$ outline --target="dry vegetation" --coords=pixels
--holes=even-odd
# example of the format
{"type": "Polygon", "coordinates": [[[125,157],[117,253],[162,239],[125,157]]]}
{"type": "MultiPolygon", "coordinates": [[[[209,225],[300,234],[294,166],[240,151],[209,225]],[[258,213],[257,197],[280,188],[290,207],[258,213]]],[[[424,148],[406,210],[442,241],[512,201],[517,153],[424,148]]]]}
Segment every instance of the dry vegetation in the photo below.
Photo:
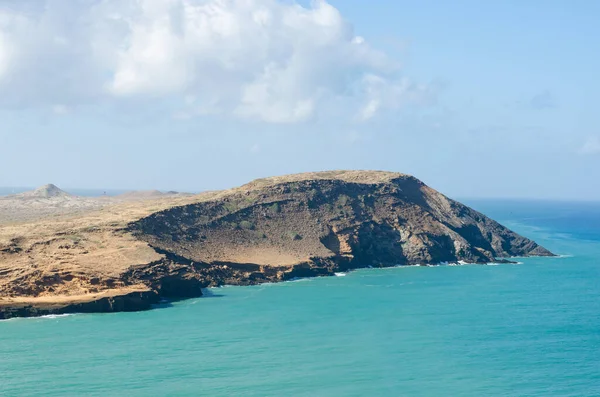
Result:
{"type": "Polygon", "coordinates": [[[96,294],[102,291],[126,288],[119,279],[119,275],[131,266],[151,262],[162,258],[145,243],[135,239],[125,229],[129,223],[157,211],[174,206],[197,201],[197,196],[176,196],[142,200],[138,196],[134,196],[133,201],[125,201],[121,198],[82,198],[69,196],[63,197],[27,197],[17,196],[0,198],[0,304],[9,297],[24,296],[33,297],[96,294]]]}

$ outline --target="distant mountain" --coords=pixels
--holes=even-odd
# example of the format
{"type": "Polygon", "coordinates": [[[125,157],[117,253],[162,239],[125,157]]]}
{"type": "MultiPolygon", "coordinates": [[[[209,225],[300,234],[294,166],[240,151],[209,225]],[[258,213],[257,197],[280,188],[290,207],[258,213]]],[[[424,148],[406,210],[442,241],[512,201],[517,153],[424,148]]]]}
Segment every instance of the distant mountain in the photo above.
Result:
{"type": "Polygon", "coordinates": [[[157,190],[148,190],[146,191],[130,191],[117,196],[117,198],[128,199],[141,199],[156,198],[165,196],[165,193],[162,192],[157,190]]]}
{"type": "Polygon", "coordinates": [[[130,191],[117,196],[116,197],[120,199],[129,200],[137,200],[158,198],[174,196],[182,196],[191,195],[188,193],[183,193],[175,191],[171,191],[163,192],[156,190],[147,190],[145,191],[130,191]]]}
{"type": "Polygon", "coordinates": [[[35,190],[22,193],[13,196],[13,197],[26,198],[57,198],[61,197],[65,198],[74,196],[62,190],[53,184],[48,184],[35,189],[35,190]]]}

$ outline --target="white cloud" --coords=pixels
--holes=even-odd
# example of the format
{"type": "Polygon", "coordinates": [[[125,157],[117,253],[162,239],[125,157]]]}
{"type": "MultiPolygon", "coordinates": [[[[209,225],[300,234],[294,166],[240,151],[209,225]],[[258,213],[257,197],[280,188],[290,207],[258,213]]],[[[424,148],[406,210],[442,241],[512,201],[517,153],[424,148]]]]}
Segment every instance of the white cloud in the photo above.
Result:
{"type": "Polygon", "coordinates": [[[598,137],[594,136],[595,137],[589,137],[583,145],[579,150],[580,155],[581,154],[589,155],[596,154],[600,154],[600,140],[598,137]]]}
{"type": "Polygon", "coordinates": [[[363,76],[362,85],[365,91],[366,102],[360,111],[358,117],[360,121],[367,121],[376,115],[382,108],[389,109],[397,109],[408,104],[429,104],[435,100],[435,91],[433,87],[429,87],[425,85],[418,85],[406,78],[401,78],[393,80],[374,74],[370,73],[363,76]]]}
{"type": "Polygon", "coordinates": [[[381,104],[379,99],[375,98],[372,98],[367,102],[365,106],[361,109],[359,119],[363,121],[369,120],[370,119],[375,116],[375,115],[379,109],[381,104]]]}
{"type": "Polygon", "coordinates": [[[400,75],[397,65],[383,53],[372,48],[364,38],[354,34],[352,27],[335,8],[323,0],[315,0],[308,9],[294,3],[274,0],[99,0],[92,2],[74,2],[63,0],[47,0],[43,2],[24,0],[19,7],[5,9],[0,6],[0,96],[0,105],[52,105],[60,102],[66,108],[82,102],[105,100],[166,99],[182,105],[174,116],[181,119],[207,114],[220,114],[275,123],[291,123],[309,120],[334,104],[345,109],[349,118],[358,113],[362,122],[372,118],[383,109],[394,109],[408,103],[419,103],[428,93],[428,87],[416,85],[400,75]]]}

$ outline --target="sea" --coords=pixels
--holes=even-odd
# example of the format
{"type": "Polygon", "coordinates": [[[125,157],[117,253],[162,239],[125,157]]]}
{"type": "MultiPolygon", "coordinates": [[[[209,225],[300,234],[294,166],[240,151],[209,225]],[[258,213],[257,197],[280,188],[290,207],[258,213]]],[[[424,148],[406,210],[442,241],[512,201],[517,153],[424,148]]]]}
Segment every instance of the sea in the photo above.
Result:
{"type": "Polygon", "coordinates": [[[86,314],[0,321],[0,396],[478,396],[600,396],[600,203],[523,201],[462,200],[477,209],[560,255],[554,258],[518,258],[516,264],[446,266],[367,269],[326,277],[247,287],[223,287],[206,290],[206,297],[164,304],[151,311],[134,313],[86,314]]]}

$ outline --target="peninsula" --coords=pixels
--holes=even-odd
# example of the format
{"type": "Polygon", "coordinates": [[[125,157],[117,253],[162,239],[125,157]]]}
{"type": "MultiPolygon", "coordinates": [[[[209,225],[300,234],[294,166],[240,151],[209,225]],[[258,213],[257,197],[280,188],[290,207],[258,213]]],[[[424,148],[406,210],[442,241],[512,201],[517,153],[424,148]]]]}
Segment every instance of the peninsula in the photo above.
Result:
{"type": "Polygon", "coordinates": [[[0,198],[0,318],[81,312],[102,312],[147,310],[162,299],[201,297],[203,288],[222,285],[248,285],[289,280],[298,277],[324,276],[359,268],[448,263],[487,263],[515,256],[553,256],[551,252],[472,209],[439,193],[412,176],[399,173],[378,171],[328,171],[259,179],[238,188],[195,195],[156,192],[112,198],[83,198],[72,196],[52,185],[31,192],[0,198]]]}

